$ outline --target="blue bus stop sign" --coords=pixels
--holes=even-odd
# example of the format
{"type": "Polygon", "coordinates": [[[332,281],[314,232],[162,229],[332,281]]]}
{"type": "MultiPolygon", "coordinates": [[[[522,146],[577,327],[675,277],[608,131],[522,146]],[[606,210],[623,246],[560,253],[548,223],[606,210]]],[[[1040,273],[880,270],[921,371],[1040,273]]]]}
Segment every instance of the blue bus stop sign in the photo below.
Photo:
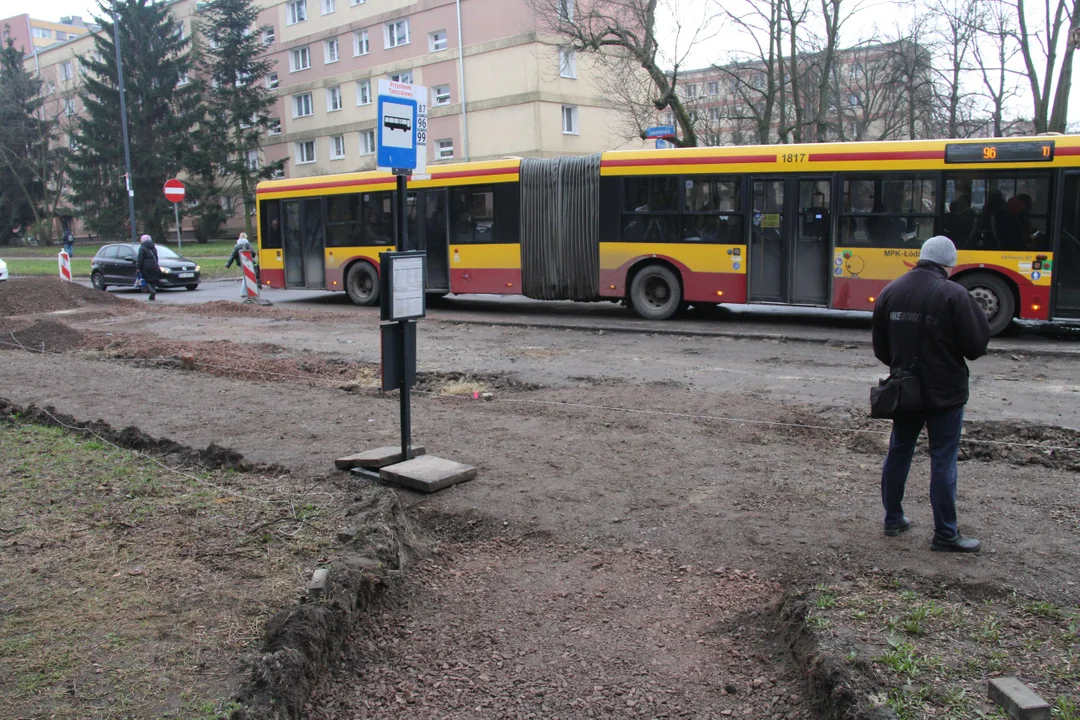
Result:
{"type": "Polygon", "coordinates": [[[377,165],[382,168],[426,171],[426,167],[427,91],[424,87],[380,79],[378,89],[377,165]]]}

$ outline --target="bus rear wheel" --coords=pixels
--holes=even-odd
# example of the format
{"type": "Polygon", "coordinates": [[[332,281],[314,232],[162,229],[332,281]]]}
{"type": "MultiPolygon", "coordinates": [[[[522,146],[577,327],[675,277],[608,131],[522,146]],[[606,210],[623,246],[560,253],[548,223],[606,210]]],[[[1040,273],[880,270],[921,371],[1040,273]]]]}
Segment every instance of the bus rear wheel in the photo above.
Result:
{"type": "Polygon", "coordinates": [[[352,302],[359,306],[372,306],[378,302],[380,289],[378,276],[374,268],[366,262],[357,262],[349,268],[346,278],[346,290],[352,302]]]}
{"type": "Polygon", "coordinates": [[[1015,300],[1012,291],[1004,281],[993,275],[985,273],[975,273],[962,277],[959,281],[962,286],[966,288],[971,296],[985,312],[990,328],[990,336],[995,336],[1005,331],[1011,323],[1015,313],[1015,300]]]}
{"type": "Polygon", "coordinates": [[[648,265],[640,270],[634,277],[630,292],[630,300],[636,312],[645,319],[658,320],[667,319],[677,312],[682,302],[682,292],[680,283],[675,273],[663,265],[648,265]]]}

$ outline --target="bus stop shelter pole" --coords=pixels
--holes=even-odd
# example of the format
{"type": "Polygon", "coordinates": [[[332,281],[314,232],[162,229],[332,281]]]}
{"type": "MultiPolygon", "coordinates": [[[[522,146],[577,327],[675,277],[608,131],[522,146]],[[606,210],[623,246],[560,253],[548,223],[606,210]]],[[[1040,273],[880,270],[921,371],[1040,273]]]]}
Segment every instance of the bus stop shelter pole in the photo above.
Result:
{"type": "MultiPolygon", "coordinates": [[[[402,319],[399,323],[401,350],[399,355],[401,387],[400,394],[401,458],[403,462],[411,459],[411,442],[410,389],[408,381],[409,346],[408,337],[410,321],[402,319]]],[[[407,171],[396,170],[396,193],[395,232],[396,249],[399,253],[408,249],[407,216],[407,171]]]]}

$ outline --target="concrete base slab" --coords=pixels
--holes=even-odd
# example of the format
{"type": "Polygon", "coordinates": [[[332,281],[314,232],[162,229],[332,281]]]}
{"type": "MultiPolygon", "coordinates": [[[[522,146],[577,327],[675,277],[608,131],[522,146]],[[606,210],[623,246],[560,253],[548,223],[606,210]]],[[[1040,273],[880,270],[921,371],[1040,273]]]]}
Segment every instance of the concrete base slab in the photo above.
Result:
{"type": "Polygon", "coordinates": [[[1017,678],[1013,677],[991,679],[988,683],[988,690],[989,698],[1000,706],[1015,720],[1051,720],[1051,706],[1017,678]]]}
{"type": "MultiPolygon", "coordinates": [[[[403,459],[400,446],[386,446],[339,458],[335,462],[335,466],[339,469],[346,470],[357,468],[379,469],[396,463],[400,463],[403,459]]],[[[411,447],[411,457],[424,456],[426,451],[424,446],[415,445],[411,447]]]]}
{"type": "Polygon", "coordinates": [[[426,455],[382,468],[380,472],[382,479],[386,482],[422,492],[434,492],[458,483],[473,479],[478,474],[475,467],[433,456],[426,455]]]}

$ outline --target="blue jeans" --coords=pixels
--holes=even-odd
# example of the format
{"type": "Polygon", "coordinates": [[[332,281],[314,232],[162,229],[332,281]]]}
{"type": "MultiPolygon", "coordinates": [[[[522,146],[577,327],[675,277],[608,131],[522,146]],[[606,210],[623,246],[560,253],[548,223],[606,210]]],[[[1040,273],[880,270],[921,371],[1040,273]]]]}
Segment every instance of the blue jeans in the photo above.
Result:
{"type": "Polygon", "coordinates": [[[885,526],[898,525],[904,517],[902,502],[913,453],[923,426],[927,428],[931,460],[930,498],[933,511],[935,535],[948,539],[957,536],[956,502],[957,458],[964,413],[963,406],[954,409],[909,413],[894,420],[889,450],[882,472],[881,490],[885,516],[885,526]]]}
{"type": "Polygon", "coordinates": [[[64,252],[68,254],[69,258],[73,256],[73,245],[70,243],[65,243],[63,247],[64,247],[64,252]]]}

